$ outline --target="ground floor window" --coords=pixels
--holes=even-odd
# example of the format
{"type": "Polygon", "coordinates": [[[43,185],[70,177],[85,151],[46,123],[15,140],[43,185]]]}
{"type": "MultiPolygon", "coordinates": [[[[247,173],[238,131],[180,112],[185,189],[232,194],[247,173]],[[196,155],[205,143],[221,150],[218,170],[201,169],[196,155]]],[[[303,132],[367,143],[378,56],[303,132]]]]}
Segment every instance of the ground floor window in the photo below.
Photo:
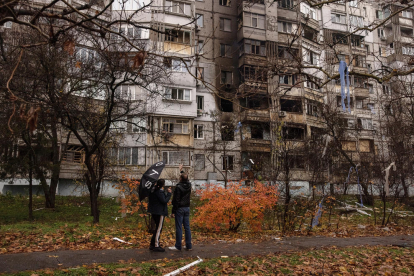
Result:
{"type": "Polygon", "coordinates": [[[189,166],[190,164],[189,151],[163,151],[162,154],[164,163],[167,165],[177,165],[182,164],[185,166],[189,166]]]}
{"type": "Polygon", "coordinates": [[[131,147],[121,147],[119,148],[112,148],[111,151],[111,156],[112,164],[115,165],[145,165],[145,148],[131,147]]]}

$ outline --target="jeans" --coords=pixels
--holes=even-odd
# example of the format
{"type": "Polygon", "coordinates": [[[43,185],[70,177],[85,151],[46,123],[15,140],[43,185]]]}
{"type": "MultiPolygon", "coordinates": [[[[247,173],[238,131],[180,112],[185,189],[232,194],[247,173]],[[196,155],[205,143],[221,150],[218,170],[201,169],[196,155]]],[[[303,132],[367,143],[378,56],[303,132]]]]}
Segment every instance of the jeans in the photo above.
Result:
{"type": "Polygon", "coordinates": [[[183,232],[182,227],[184,224],[185,234],[185,241],[187,250],[192,248],[191,238],[190,221],[190,208],[188,207],[181,207],[176,210],[175,216],[176,236],[176,240],[175,247],[180,250],[182,249],[182,232],[183,232]]]}

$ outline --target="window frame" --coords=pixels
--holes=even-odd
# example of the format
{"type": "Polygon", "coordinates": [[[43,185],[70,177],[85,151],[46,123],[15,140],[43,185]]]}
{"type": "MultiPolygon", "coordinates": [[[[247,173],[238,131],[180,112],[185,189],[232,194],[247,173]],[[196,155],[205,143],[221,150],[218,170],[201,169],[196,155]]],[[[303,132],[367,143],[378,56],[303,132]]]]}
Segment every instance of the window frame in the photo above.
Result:
{"type": "Polygon", "coordinates": [[[204,96],[197,95],[196,98],[197,106],[197,110],[204,110],[204,96]]]}
{"type": "Polygon", "coordinates": [[[228,85],[232,85],[233,83],[233,71],[221,70],[220,73],[220,84],[228,85]],[[228,74],[230,75],[230,79],[231,79],[229,83],[228,80],[228,74]],[[223,78],[223,74],[225,74],[224,80],[223,78]]]}
{"type": "Polygon", "coordinates": [[[196,26],[200,28],[203,28],[204,26],[204,16],[205,15],[196,13],[196,26]],[[201,25],[199,24],[200,22],[199,22],[201,19],[201,25]]]}
{"type": "Polygon", "coordinates": [[[194,154],[194,170],[197,171],[204,171],[206,166],[205,165],[205,154],[194,154]],[[199,164],[196,162],[200,162],[200,158],[198,157],[201,157],[202,155],[202,168],[200,168],[196,165],[199,164]]]}
{"type": "Polygon", "coordinates": [[[243,12],[243,26],[258,29],[265,30],[266,28],[266,16],[260,14],[248,12],[243,12]],[[261,27],[259,26],[259,22],[263,23],[263,27],[261,27]],[[255,19],[256,23],[256,24],[253,23],[255,19]]]}
{"type": "Polygon", "coordinates": [[[161,122],[162,130],[163,133],[178,134],[182,134],[186,135],[190,134],[190,121],[187,119],[180,119],[163,117],[161,122]],[[174,132],[175,128],[174,125],[181,125],[181,132],[174,132]],[[187,132],[185,132],[185,129],[187,129],[187,132]]]}
{"type": "Polygon", "coordinates": [[[178,165],[183,164],[185,166],[190,166],[191,161],[190,160],[190,152],[188,151],[162,151],[161,153],[163,160],[164,161],[166,165],[171,166],[180,166],[178,165]],[[181,161],[177,161],[176,163],[171,163],[170,157],[171,153],[184,153],[188,155],[188,163],[184,163],[182,158],[181,161]],[[167,155],[167,161],[165,161],[164,156],[165,152],[167,155]]]}
{"type": "Polygon", "coordinates": [[[222,158],[222,171],[233,171],[234,169],[234,156],[232,155],[223,155],[222,158]]]}
{"type": "Polygon", "coordinates": [[[200,124],[194,124],[194,139],[203,140],[204,138],[204,125],[200,124]]]}
{"type": "Polygon", "coordinates": [[[220,25],[219,27],[220,31],[228,32],[232,32],[232,25],[231,27],[232,20],[228,18],[220,17],[219,21],[220,25]],[[228,22],[228,25],[229,29],[226,29],[226,24],[224,23],[228,22]]]}
{"type": "Polygon", "coordinates": [[[227,57],[231,58],[232,57],[231,52],[231,48],[232,48],[230,44],[220,43],[220,57],[227,57]],[[223,46],[224,48],[224,55],[223,52],[223,46]]]}
{"type": "Polygon", "coordinates": [[[165,87],[164,94],[165,99],[170,100],[176,100],[180,101],[191,102],[191,89],[186,88],[174,87],[165,87]],[[179,95],[180,97],[180,90],[184,90],[182,92],[182,99],[178,98],[179,95]],[[173,89],[178,90],[175,92],[177,98],[173,98],[174,93],[173,89]],[[188,93],[188,99],[186,99],[186,93],[188,93]],[[168,89],[172,89],[171,90],[169,93],[168,89]],[[168,95],[170,96],[167,96],[168,95]]]}

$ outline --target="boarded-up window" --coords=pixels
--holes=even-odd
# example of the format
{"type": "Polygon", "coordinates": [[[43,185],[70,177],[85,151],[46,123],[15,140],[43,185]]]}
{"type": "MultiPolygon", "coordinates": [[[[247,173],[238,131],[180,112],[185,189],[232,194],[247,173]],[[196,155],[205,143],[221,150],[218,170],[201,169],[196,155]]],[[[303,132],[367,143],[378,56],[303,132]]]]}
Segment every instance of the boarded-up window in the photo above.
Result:
{"type": "Polygon", "coordinates": [[[84,152],[83,147],[79,146],[71,145],[69,145],[65,151],[63,153],[62,157],[62,161],[73,163],[83,163],[83,158],[84,152]]]}
{"type": "Polygon", "coordinates": [[[356,142],[354,141],[343,141],[341,142],[342,144],[342,149],[345,151],[356,151],[356,142]]]}
{"type": "Polygon", "coordinates": [[[371,141],[369,140],[359,140],[359,148],[360,152],[371,152],[371,141]]]}

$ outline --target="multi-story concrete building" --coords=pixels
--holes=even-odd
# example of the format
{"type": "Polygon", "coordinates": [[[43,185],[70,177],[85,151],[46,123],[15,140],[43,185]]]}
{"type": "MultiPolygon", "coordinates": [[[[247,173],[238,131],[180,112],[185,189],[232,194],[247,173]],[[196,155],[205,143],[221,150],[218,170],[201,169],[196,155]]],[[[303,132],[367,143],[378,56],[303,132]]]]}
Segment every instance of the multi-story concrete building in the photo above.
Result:
{"type": "MultiPolygon", "coordinates": [[[[408,9],[388,20],[379,28],[357,30],[367,26],[371,28],[400,7],[393,5],[384,6],[374,1],[341,1],[324,5],[320,8],[311,7],[304,1],[291,0],[271,1],[235,1],[225,0],[165,1],[157,0],[135,15],[136,21],[151,29],[141,29],[120,25],[120,30],[147,43],[149,50],[163,55],[166,68],[171,71],[170,81],[163,84],[162,93],[146,105],[148,115],[144,119],[131,117],[125,120],[135,120],[140,127],[122,127],[125,131],[121,147],[113,150],[119,165],[136,177],[152,164],[161,159],[167,164],[163,177],[174,180],[180,163],[184,164],[196,184],[233,179],[254,178],[273,181],[279,180],[284,172],[274,173],[283,160],[279,144],[284,140],[284,151],[289,151],[290,180],[294,186],[308,187],[310,181],[343,181],[327,176],[329,169],[323,174],[324,178],[313,179],[303,153],[304,143],[327,127],[320,110],[324,105],[338,112],[341,124],[348,130],[341,138],[342,148],[357,164],[385,148],[383,139],[378,139],[378,130],[383,112],[382,101],[391,88],[388,84],[381,84],[362,75],[380,70],[385,65],[395,68],[407,67],[407,56],[414,54],[412,10],[408,9]],[[350,76],[350,104],[346,103],[347,111],[342,110],[340,80],[328,78],[338,73],[341,59],[348,64],[349,70],[361,74],[350,76]]],[[[137,87],[121,87],[138,95],[146,94],[137,87]]],[[[115,4],[112,13],[113,17],[122,16],[115,4]]],[[[130,14],[139,7],[125,5],[130,14]]],[[[331,162],[339,164],[345,162],[339,157],[331,162]]],[[[144,1],[138,5],[149,4],[144,1]]]]}

